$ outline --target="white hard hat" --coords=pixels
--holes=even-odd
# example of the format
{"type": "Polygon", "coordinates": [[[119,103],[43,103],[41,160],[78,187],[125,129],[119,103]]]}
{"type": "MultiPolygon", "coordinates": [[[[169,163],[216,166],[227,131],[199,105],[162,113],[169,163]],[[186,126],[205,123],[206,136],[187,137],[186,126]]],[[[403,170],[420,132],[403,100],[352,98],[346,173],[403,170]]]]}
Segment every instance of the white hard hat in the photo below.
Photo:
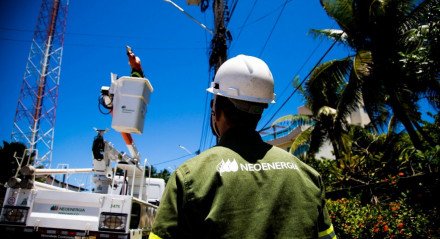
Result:
{"type": "Polygon", "coordinates": [[[275,98],[274,89],[274,81],[270,70],[266,63],[260,59],[252,56],[242,55],[238,55],[238,56],[231,58],[222,64],[218,70],[213,81],[207,91],[217,95],[250,102],[263,103],[275,103],[274,98],[275,98]]]}

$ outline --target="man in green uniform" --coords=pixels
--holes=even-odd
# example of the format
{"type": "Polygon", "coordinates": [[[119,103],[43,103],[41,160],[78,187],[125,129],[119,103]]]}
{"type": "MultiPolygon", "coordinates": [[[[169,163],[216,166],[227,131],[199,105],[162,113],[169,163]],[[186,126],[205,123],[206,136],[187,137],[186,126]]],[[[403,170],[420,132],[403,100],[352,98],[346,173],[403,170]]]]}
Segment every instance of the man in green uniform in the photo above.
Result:
{"type": "Polygon", "coordinates": [[[219,143],[214,147],[187,161],[178,168],[169,180],[158,211],[149,239],[188,238],[307,238],[322,238],[329,239],[336,238],[325,204],[324,189],[320,176],[317,172],[286,151],[263,142],[259,134],[255,129],[263,111],[269,103],[274,103],[274,84],[272,74],[264,61],[251,56],[239,55],[225,62],[219,69],[209,91],[215,95],[211,105],[211,127],[219,139],[219,143]]]}

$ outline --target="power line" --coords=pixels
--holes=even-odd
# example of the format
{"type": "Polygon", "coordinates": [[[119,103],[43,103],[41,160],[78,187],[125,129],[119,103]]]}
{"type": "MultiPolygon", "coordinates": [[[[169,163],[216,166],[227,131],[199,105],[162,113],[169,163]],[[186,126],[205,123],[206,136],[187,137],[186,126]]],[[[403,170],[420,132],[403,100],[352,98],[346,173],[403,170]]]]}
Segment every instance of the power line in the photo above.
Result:
{"type": "Polygon", "coordinates": [[[19,42],[23,42],[30,43],[33,41],[29,40],[14,39],[6,38],[0,38],[0,41],[8,41],[19,42]]]}
{"type": "Polygon", "coordinates": [[[192,154],[188,154],[174,159],[169,160],[154,164],[151,165],[154,166],[155,166],[167,163],[174,161],[179,160],[194,154],[195,153],[190,153],[192,154]]]}
{"type": "MultiPolygon", "coordinates": [[[[246,24],[249,19],[249,18],[253,12],[256,4],[258,1],[259,0],[255,0],[252,6],[250,11],[247,16],[242,26],[246,25],[246,24]]],[[[244,27],[241,27],[238,35],[236,39],[234,40],[238,40],[242,32],[244,27]]],[[[232,46],[234,42],[235,41],[233,41],[230,48],[232,48],[232,46]]]]}
{"type": "MultiPolygon", "coordinates": [[[[303,69],[308,62],[309,62],[312,57],[316,52],[317,50],[321,45],[323,41],[323,39],[322,38],[316,47],[315,47],[304,62],[296,72],[293,76],[293,79],[295,79],[295,77],[299,75],[299,74],[303,69]]],[[[276,98],[282,99],[282,98],[291,85],[291,82],[293,81],[289,81],[284,88],[281,94],[276,98]]],[[[264,118],[266,118],[265,116],[264,118]]]]}
{"type": "Polygon", "coordinates": [[[262,128],[263,129],[267,127],[267,126],[273,119],[276,115],[285,105],[291,98],[302,85],[309,77],[314,70],[318,67],[324,58],[331,50],[336,44],[339,41],[340,37],[337,39],[336,39],[326,52],[323,55],[315,65],[309,72],[307,75],[294,90],[289,96],[278,109],[266,123],[262,128]]]}
{"type": "MultiPolygon", "coordinates": [[[[112,38],[125,38],[134,39],[132,38],[141,39],[148,39],[148,38],[130,35],[119,35],[109,34],[91,33],[87,33],[69,32],[64,33],[68,35],[83,36],[97,37],[112,38]]],[[[0,30],[6,31],[25,32],[34,32],[33,30],[25,29],[12,28],[4,27],[0,27],[0,30]]]]}
{"type": "MultiPolygon", "coordinates": [[[[264,15],[256,19],[248,24],[245,23],[239,27],[235,28],[238,29],[240,29],[240,35],[244,28],[248,27],[253,24],[257,23],[268,17],[274,13],[278,11],[283,8],[284,4],[280,5],[278,7],[264,15]]],[[[288,3],[294,0],[287,0],[287,4],[288,3]]],[[[232,47],[233,46],[229,47],[232,48],[232,47]]],[[[238,37],[237,38],[238,40],[238,37]]]]}
{"type": "Polygon", "coordinates": [[[230,19],[231,19],[234,14],[236,7],[237,3],[238,5],[238,0],[236,0],[230,5],[232,5],[229,17],[229,21],[227,23],[229,24],[230,19]]]}
{"type": "MultiPolygon", "coordinates": [[[[256,23],[257,23],[262,20],[270,16],[281,9],[282,8],[284,4],[280,4],[280,5],[271,11],[252,21],[249,24],[245,25],[244,24],[241,26],[236,28],[236,29],[240,29],[245,28],[256,23]]],[[[292,0],[288,0],[288,2],[294,1],[292,0]]]]}
{"type": "MultiPolygon", "coordinates": [[[[199,47],[184,47],[186,48],[180,47],[136,47],[136,49],[143,50],[162,50],[160,51],[167,50],[200,50],[205,49],[207,48],[199,47]]],[[[71,43],[65,43],[64,46],[84,47],[85,48],[89,47],[98,48],[119,48],[122,46],[118,45],[111,45],[95,44],[91,44],[71,43]]],[[[33,41],[29,40],[25,40],[8,38],[0,38],[0,41],[4,41],[21,42],[31,43],[33,41]]]]}
{"type": "MultiPolygon", "coordinates": [[[[210,123],[210,114],[207,113],[210,112],[210,109],[208,108],[209,96],[208,92],[205,92],[204,114],[204,115],[202,127],[202,132],[200,141],[199,148],[200,151],[206,148],[206,140],[208,136],[209,127],[210,123]]],[[[211,81],[211,75],[212,71],[209,71],[208,78],[208,87],[211,81]]]]}
{"type": "Polygon", "coordinates": [[[268,41],[269,41],[276,26],[288,2],[288,0],[286,0],[276,20],[269,34],[268,38],[267,38],[265,43],[262,49],[259,54],[259,56],[260,58],[265,49],[267,45],[268,41]]]}
{"type": "MultiPolygon", "coordinates": [[[[207,93],[209,92],[205,92],[204,112],[204,114],[202,126],[202,131],[198,151],[200,152],[206,148],[207,141],[208,137],[208,133],[212,139],[212,134],[209,134],[210,122],[210,106],[209,108],[208,103],[210,100],[210,94],[207,93]]],[[[209,87],[212,79],[212,70],[210,69],[209,68],[207,82],[207,87],[209,87]]],[[[208,38],[207,34],[205,32],[205,38],[206,48],[208,49],[210,44],[208,38]]],[[[205,23],[206,21],[206,12],[204,16],[205,18],[205,23]]],[[[209,52],[208,54],[208,59],[209,57],[209,52]]]]}
{"type": "MultiPolygon", "coordinates": [[[[65,34],[80,36],[98,37],[113,38],[124,38],[131,39],[135,38],[142,39],[146,39],[146,38],[131,36],[114,35],[106,34],[100,34],[78,33],[71,33],[73,32],[65,34]]],[[[136,47],[137,49],[146,50],[193,50],[206,49],[208,48],[196,47],[184,47],[186,48],[180,47],[136,47]]],[[[120,48],[120,45],[111,45],[97,44],[75,43],[66,43],[65,41],[64,46],[86,47],[101,48],[120,48]]],[[[33,32],[33,31],[26,29],[10,28],[4,27],[0,27],[0,30],[8,31],[25,32],[33,32]]],[[[31,43],[33,40],[24,40],[18,39],[1,37],[0,40],[1,41],[27,42],[31,43]]]]}

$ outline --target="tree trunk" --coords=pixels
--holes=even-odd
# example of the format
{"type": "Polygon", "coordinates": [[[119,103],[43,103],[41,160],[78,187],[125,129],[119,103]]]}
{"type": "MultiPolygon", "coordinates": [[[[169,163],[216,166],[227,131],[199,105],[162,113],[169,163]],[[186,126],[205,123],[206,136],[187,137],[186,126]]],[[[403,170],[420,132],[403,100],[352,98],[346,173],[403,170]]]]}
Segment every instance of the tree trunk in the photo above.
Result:
{"type": "Polygon", "coordinates": [[[414,128],[414,127],[411,121],[406,113],[404,108],[400,102],[395,92],[393,91],[394,92],[390,92],[390,104],[394,113],[396,117],[404,126],[415,148],[420,150],[423,149],[423,145],[417,132],[414,128]]]}
{"type": "Polygon", "coordinates": [[[332,145],[336,161],[337,159],[338,161],[341,157],[340,149],[334,134],[334,132],[329,132],[328,136],[329,136],[330,141],[332,145]]]}
{"type": "Polygon", "coordinates": [[[431,147],[435,147],[436,145],[431,137],[423,131],[423,128],[416,122],[414,123],[413,123],[416,128],[423,138],[424,140],[428,142],[431,147]]]}

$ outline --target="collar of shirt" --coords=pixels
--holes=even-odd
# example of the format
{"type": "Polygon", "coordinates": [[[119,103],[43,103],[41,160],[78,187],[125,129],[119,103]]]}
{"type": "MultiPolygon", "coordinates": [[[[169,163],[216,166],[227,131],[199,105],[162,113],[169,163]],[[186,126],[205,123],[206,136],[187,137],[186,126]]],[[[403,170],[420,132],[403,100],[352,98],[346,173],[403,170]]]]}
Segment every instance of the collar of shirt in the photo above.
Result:
{"type": "Polygon", "coordinates": [[[254,130],[240,127],[232,127],[224,133],[219,142],[217,146],[220,146],[228,148],[236,152],[243,158],[249,162],[254,163],[258,160],[263,158],[267,152],[271,149],[272,146],[264,142],[258,132],[254,130]]]}

